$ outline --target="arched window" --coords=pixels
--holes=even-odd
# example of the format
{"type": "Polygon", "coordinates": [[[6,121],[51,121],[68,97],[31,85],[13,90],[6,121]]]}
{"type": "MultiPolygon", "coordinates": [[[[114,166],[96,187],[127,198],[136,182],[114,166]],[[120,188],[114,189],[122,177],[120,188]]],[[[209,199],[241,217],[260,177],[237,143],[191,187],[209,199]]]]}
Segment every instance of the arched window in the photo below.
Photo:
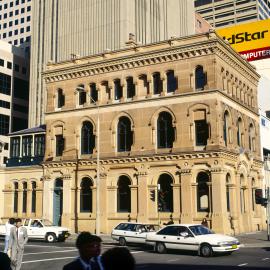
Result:
{"type": "Polygon", "coordinates": [[[27,211],[27,183],[25,182],[24,181],[23,185],[22,202],[23,203],[22,206],[22,213],[26,213],[27,211]]]}
{"type": "Polygon", "coordinates": [[[173,212],[173,190],[172,188],[173,180],[170,175],[166,174],[161,174],[158,181],[158,211],[163,212],[173,212]]]}
{"type": "Polygon", "coordinates": [[[84,121],[81,130],[81,154],[92,154],[95,146],[95,137],[93,133],[93,127],[92,123],[88,121],[84,121]]]}
{"type": "Polygon", "coordinates": [[[91,100],[90,98],[90,103],[94,103],[97,102],[98,98],[98,92],[96,86],[96,84],[95,83],[91,83],[90,86],[90,94],[91,100]]]}
{"type": "Polygon", "coordinates": [[[177,80],[174,74],[174,72],[175,71],[171,70],[166,73],[167,77],[167,92],[169,93],[174,92],[177,88],[178,87],[177,84],[177,80]]]}
{"type": "Polygon", "coordinates": [[[122,116],[124,117],[120,117],[117,128],[117,138],[118,138],[117,142],[118,152],[126,152],[131,150],[131,147],[133,143],[133,134],[131,130],[131,124],[130,120],[126,117],[122,116]]]}
{"type": "Polygon", "coordinates": [[[161,73],[157,72],[152,75],[153,77],[153,93],[155,94],[159,94],[161,93],[163,88],[162,87],[162,83],[161,79],[160,74],[161,73]]]}
{"type": "Polygon", "coordinates": [[[13,206],[13,212],[16,213],[18,212],[18,184],[16,181],[14,184],[14,191],[13,206]]]}
{"type": "Polygon", "coordinates": [[[77,87],[78,93],[78,104],[80,105],[84,105],[86,102],[86,92],[84,86],[85,85],[80,84],[82,85],[80,85],[77,87]]]}
{"type": "Polygon", "coordinates": [[[130,187],[131,183],[129,178],[125,176],[120,176],[119,180],[118,180],[117,199],[117,206],[118,212],[130,212],[131,210],[131,196],[130,187]]]}
{"type": "Polygon", "coordinates": [[[135,85],[133,81],[133,77],[128,77],[126,78],[127,90],[127,98],[133,98],[135,95],[135,85]]]}
{"type": "Polygon", "coordinates": [[[80,211],[83,212],[92,212],[92,185],[93,187],[92,181],[90,178],[84,177],[81,182],[80,199],[80,211]]]}
{"type": "Polygon", "coordinates": [[[209,189],[208,184],[209,180],[209,176],[208,174],[204,172],[200,172],[197,177],[197,208],[198,212],[209,212],[210,210],[210,206],[209,189]]]}
{"type": "Polygon", "coordinates": [[[197,66],[195,70],[195,86],[196,90],[203,90],[205,85],[206,85],[207,81],[206,83],[206,74],[205,74],[202,66],[197,66]]]}
{"type": "Polygon", "coordinates": [[[228,139],[229,134],[228,129],[228,123],[229,115],[228,111],[225,111],[223,121],[223,134],[225,145],[226,146],[228,145],[228,141],[229,137],[228,139]]]}
{"type": "Polygon", "coordinates": [[[63,93],[63,90],[62,89],[58,89],[57,92],[57,108],[62,108],[65,104],[65,97],[63,93]]]}
{"type": "Polygon", "coordinates": [[[241,213],[244,213],[246,209],[244,208],[246,208],[245,203],[245,190],[243,186],[244,182],[244,176],[242,173],[240,176],[240,207],[241,213]]]}
{"type": "Polygon", "coordinates": [[[238,118],[237,125],[237,144],[240,148],[242,145],[242,131],[243,133],[242,128],[242,119],[240,118],[238,118]]]}
{"type": "Polygon", "coordinates": [[[171,148],[173,147],[173,143],[175,139],[174,134],[174,129],[172,123],[172,115],[167,112],[161,112],[159,115],[157,122],[157,136],[158,148],[171,148]]]}
{"type": "Polygon", "coordinates": [[[227,208],[227,212],[230,212],[230,190],[229,186],[231,181],[231,177],[229,173],[226,175],[226,196],[227,208]]]}
{"type": "Polygon", "coordinates": [[[255,151],[254,146],[255,130],[253,125],[252,122],[249,126],[249,149],[250,151],[254,151],[254,149],[255,151]]]}
{"type": "Polygon", "coordinates": [[[120,100],[123,96],[123,91],[120,79],[115,79],[114,82],[114,86],[115,100],[120,100]]]}
{"type": "Polygon", "coordinates": [[[31,212],[34,213],[36,212],[36,182],[32,182],[32,199],[31,208],[31,212]]]}

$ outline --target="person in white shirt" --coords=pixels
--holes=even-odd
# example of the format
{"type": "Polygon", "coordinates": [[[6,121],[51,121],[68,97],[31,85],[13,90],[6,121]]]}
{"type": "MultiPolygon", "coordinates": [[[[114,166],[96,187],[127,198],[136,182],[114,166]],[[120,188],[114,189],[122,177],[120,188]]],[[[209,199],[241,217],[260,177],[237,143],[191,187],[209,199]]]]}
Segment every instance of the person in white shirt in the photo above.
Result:
{"type": "Polygon", "coordinates": [[[15,220],[14,218],[11,218],[6,222],[5,227],[5,242],[4,253],[7,253],[8,251],[9,241],[10,235],[10,231],[13,226],[14,228],[15,220]]]}

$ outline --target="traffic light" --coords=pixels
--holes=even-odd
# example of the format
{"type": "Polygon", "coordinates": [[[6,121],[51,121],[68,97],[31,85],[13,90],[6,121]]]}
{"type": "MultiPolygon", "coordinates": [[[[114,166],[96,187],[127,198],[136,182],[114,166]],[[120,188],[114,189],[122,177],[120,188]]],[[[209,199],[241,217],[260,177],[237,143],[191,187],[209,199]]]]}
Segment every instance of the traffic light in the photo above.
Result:
{"type": "Polygon", "coordinates": [[[150,198],[154,203],[155,199],[155,190],[151,190],[150,193],[150,198]]]}
{"type": "Polygon", "coordinates": [[[255,189],[255,200],[256,204],[262,204],[263,200],[262,201],[263,197],[262,195],[263,193],[262,189],[255,189]]]}

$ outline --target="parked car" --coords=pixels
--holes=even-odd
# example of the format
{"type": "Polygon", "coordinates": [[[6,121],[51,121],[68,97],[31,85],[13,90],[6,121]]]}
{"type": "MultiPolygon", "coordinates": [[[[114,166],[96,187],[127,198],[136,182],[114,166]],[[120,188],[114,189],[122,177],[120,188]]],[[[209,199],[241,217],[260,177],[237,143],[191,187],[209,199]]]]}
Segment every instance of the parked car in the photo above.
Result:
{"type": "MultiPolygon", "coordinates": [[[[50,243],[57,241],[65,241],[65,240],[70,234],[68,229],[64,227],[55,226],[54,227],[50,221],[41,219],[26,219],[22,220],[22,226],[26,228],[27,230],[28,235],[29,239],[36,239],[45,240],[50,243]]],[[[5,225],[0,225],[0,236],[4,236],[5,234],[5,225]]]]}
{"type": "Polygon", "coordinates": [[[198,224],[178,224],[176,225],[169,225],[156,232],[147,234],[146,237],[146,243],[154,246],[155,251],[159,253],[165,253],[167,249],[175,249],[197,251],[199,255],[205,257],[209,257],[216,253],[231,253],[239,249],[239,240],[233,237],[220,234],[216,234],[208,228],[198,224]]]}
{"type": "Polygon", "coordinates": [[[117,240],[121,246],[125,246],[128,243],[145,244],[146,235],[150,232],[155,232],[158,228],[158,226],[154,224],[134,223],[129,222],[125,223],[121,223],[116,226],[113,230],[111,234],[112,239],[117,240]]]}

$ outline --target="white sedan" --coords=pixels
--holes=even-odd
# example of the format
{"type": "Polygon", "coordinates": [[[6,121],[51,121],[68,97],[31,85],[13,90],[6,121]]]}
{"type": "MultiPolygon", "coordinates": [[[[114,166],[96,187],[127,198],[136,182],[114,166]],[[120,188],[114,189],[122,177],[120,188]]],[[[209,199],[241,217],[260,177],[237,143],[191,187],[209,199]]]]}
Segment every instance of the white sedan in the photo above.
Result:
{"type": "Polygon", "coordinates": [[[146,243],[154,246],[156,252],[161,253],[165,253],[167,249],[178,249],[185,250],[198,251],[198,254],[204,257],[209,257],[213,255],[213,253],[231,253],[239,249],[240,242],[236,238],[220,234],[216,234],[208,228],[198,224],[179,224],[175,225],[170,225],[163,228],[157,232],[149,233],[146,236],[146,243]]]}

